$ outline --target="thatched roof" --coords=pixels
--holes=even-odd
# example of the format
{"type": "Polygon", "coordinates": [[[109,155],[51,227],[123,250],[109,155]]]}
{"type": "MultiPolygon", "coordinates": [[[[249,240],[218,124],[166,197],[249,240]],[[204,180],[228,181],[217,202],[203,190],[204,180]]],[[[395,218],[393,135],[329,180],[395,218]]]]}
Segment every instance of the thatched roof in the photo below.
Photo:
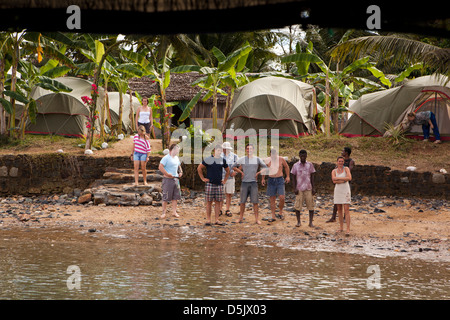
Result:
{"type": "MultiPolygon", "coordinates": [[[[173,101],[189,101],[201,90],[200,87],[190,85],[196,80],[204,76],[196,72],[191,72],[182,74],[172,73],[170,76],[170,83],[166,93],[166,100],[170,102],[173,101]]],[[[138,92],[143,97],[149,97],[154,94],[158,95],[159,93],[157,83],[152,82],[152,80],[147,77],[143,77],[141,78],[133,78],[129,80],[129,85],[132,90],[138,92]]],[[[218,94],[218,102],[225,103],[227,97],[218,94]]],[[[207,102],[212,103],[211,97],[207,102]]]]}

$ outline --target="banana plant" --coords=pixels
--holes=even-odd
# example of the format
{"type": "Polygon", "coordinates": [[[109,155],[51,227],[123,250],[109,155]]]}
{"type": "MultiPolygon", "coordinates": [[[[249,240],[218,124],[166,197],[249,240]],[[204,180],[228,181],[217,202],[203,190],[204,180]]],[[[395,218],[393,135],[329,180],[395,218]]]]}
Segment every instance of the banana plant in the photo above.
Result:
{"type": "MultiPolygon", "coordinates": [[[[330,69],[331,61],[328,66],[318,55],[314,53],[312,43],[310,42],[305,52],[299,52],[299,48],[297,45],[297,53],[282,58],[281,63],[296,63],[298,75],[305,77],[316,83],[322,83],[325,93],[325,128],[328,136],[330,133],[329,118],[331,113],[329,101],[332,99],[334,111],[343,109],[339,107],[339,97],[345,98],[344,93],[349,91],[350,87],[354,82],[359,84],[368,85],[373,89],[386,89],[382,85],[388,87],[392,85],[390,81],[381,70],[376,68],[376,63],[369,61],[370,57],[365,57],[357,60],[340,70],[338,62],[335,71],[330,69]],[[356,70],[367,70],[379,80],[382,86],[372,81],[359,77],[353,75],[356,70]],[[308,74],[308,70],[311,63],[316,64],[322,72],[313,74],[308,74]]],[[[336,122],[338,116],[334,115],[336,122]]]]}
{"type": "MultiPolygon", "coordinates": [[[[89,49],[81,48],[81,53],[90,60],[90,62],[78,65],[78,73],[92,75],[93,73],[93,87],[98,88],[100,81],[109,79],[109,76],[116,73],[116,71],[109,61],[109,59],[111,52],[123,44],[133,44],[133,42],[127,39],[121,40],[117,40],[117,36],[111,37],[108,36],[104,37],[100,36],[97,40],[91,34],[83,34],[85,43],[80,45],[89,49]],[[112,45],[106,46],[103,44],[102,40],[113,41],[112,45]]],[[[91,93],[93,102],[90,108],[90,114],[89,118],[93,119],[97,110],[97,104],[98,94],[94,89],[91,93]]],[[[91,126],[88,130],[85,149],[90,149],[93,142],[95,127],[91,126]]],[[[101,129],[102,131],[104,127],[102,123],[101,129]]]]}
{"type": "Polygon", "coordinates": [[[247,43],[227,56],[225,56],[216,46],[211,50],[217,61],[217,66],[210,67],[206,66],[186,65],[174,68],[172,72],[180,73],[191,72],[198,72],[204,76],[191,83],[193,86],[198,85],[201,89],[191,100],[185,108],[179,120],[182,121],[188,118],[193,108],[200,98],[205,101],[212,97],[213,101],[212,115],[213,117],[213,128],[217,129],[217,95],[220,94],[226,96],[229,94],[223,89],[228,86],[235,88],[242,84],[242,78],[240,82],[237,76],[237,72],[241,72],[245,68],[245,64],[248,56],[253,48],[247,43]]]}
{"type": "Polygon", "coordinates": [[[24,31],[19,33],[2,32],[0,36],[0,104],[2,105],[0,119],[1,133],[5,134],[4,115],[5,112],[10,114],[10,130],[14,135],[16,131],[15,123],[16,115],[16,109],[15,104],[16,100],[24,104],[26,109],[22,115],[20,126],[21,130],[17,131],[21,139],[24,135],[25,124],[29,116],[31,121],[34,121],[36,109],[36,103],[30,96],[33,86],[39,86],[45,89],[56,91],[71,91],[71,89],[52,79],[63,75],[75,67],[72,61],[64,55],[65,51],[65,47],[58,48],[55,43],[56,38],[64,36],[60,33],[46,34],[42,35],[37,32],[28,32],[24,31]],[[30,62],[22,60],[23,56],[33,57],[37,52],[37,62],[40,64],[44,57],[46,59],[50,58],[40,69],[30,62]],[[20,69],[20,77],[18,77],[17,69],[20,69]],[[10,69],[12,74],[6,74],[10,69]],[[5,99],[6,95],[10,99],[5,99]]]}

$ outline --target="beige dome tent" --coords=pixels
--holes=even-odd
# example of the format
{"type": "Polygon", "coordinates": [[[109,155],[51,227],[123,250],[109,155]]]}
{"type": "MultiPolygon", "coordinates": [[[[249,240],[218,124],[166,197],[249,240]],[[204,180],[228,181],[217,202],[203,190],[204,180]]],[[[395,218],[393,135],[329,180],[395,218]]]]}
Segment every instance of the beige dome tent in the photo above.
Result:
{"type": "MultiPolygon", "coordinates": [[[[363,95],[352,105],[349,109],[353,114],[340,133],[345,136],[349,137],[362,136],[382,136],[386,131],[386,124],[397,126],[401,124],[406,124],[407,113],[411,112],[432,111],[436,116],[437,121],[442,140],[450,140],[450,86],[447,77],[437,76],[423,76],[407,82],[403,85],[398,87],[363,95]]],[[[416,137],[423,136],[422,130],[421,126],[412,126],[409,131],[409,134],[416,137]]]]}
{"type": "MultiPolygon", "coordinates": [[[[255,129],[257,135],[260,135],[260,129],[267,129],[267,135],[277,135],[280,137],[298,137],[304,135],[312,134],[316,132],[316,127],[314,121],[314,116],[317,112],[315,93],[314,87],[308,84],[295,80],[279,77],[265,77],[254,81],[244,86],[237,90],[234,98],[231,111],[227,121],[227,128],[236,130],[241,129],[246,132],[250,129],[255,129]],[[271,131],[278,128],[278,132],[271,131]]],[[[244,137],[240,134],[236,132],[234,138],[244,137]]],[[[244,136],[250,134],[245,132],[244,136]]]]}
{"type": "MultiPolygon", "coordinates": [[[[81,137],[87,133],[86,122],[89,115],[89,109],[82,103],[81,96],[91,96],[91,88],[92,82],[84,79],[71,77],[60,77],[55,79],[56,80],[73,89],[71,92],[63,92],[57,93],[38,87],[33,88],[32,96],[37,102],[38,112],[35,124],[28,123],[26,127],[26,133],[43,134],[52,134],[75,137],[81,137]]],[[[97,106],[99,109],[104,102],[104,92],[103,88],[98,88],[99,96],[97,102],[97,106]]]]}

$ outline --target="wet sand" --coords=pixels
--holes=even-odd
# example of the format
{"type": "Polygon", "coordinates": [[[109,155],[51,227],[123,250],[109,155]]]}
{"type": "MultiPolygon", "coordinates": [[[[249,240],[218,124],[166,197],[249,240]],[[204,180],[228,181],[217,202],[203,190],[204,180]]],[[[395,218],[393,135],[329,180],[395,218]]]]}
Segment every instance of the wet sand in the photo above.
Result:
{"type": "MultiPolygon", "coordinates": [[[[356,196],[351,208],[351,232],[350,237],[338,232],[339,222],[326,223],[332,211],[332,200],[330,195],[316,195],[316,212],[314,220],[314,229],[308,226],[309,218],[305,209],[302,214],[302,227],[296,227],[296,218],[292,208],[292,197],[288,196],[284,220],[268,221],[271,216],[267,200],[264,196],[260,205],[261,226],[256,224],[250,203],[247,206],[243,223],[235,223],[239,216],[238,198],[233,198],[231,210],[234,216],[230,217],[223,215],[219,218],[225,225],[205,226],[206,216],[203,192],[196,192],[179,201],[178,208],[179,218],[172,217],[170,204],[166,219],[160,219],[162,208],[157,206],[139,206],[133,207],[78,204],[75,197],[63,195],[32,197],[13,196],[0,198],[0,230],[8,230],[8,234],[15,230],[39,229],[42,235],[53,229],[79,231],[80,241],[86,236],[123,238],[141,240],[149,230],[178,229],[212,239],[216,233],[225,233],[231,237],[246,239],[248,244],[259,246],[267,244],[294,249],[362,254],[381,257],[391,256],[442,262],[450,262],[450,204],[445,200],[410,199],[395,197],[376,197],[356,196]]],[[[64,233],[58,233],[59,240],[64,240],[64,233]]]]}

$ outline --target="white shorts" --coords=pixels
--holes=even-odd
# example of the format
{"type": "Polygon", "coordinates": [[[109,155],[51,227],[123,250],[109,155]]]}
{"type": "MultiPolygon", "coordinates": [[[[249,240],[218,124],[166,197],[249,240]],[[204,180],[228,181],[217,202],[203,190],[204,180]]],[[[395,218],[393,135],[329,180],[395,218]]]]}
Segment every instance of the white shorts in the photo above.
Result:
{"type": "Polygon", "coordinates": [[[235,192],[235,180],[234,178],[232,179],[229,178],[224,185],[224,193],[227,194],[234,194],[235,192]]]}

